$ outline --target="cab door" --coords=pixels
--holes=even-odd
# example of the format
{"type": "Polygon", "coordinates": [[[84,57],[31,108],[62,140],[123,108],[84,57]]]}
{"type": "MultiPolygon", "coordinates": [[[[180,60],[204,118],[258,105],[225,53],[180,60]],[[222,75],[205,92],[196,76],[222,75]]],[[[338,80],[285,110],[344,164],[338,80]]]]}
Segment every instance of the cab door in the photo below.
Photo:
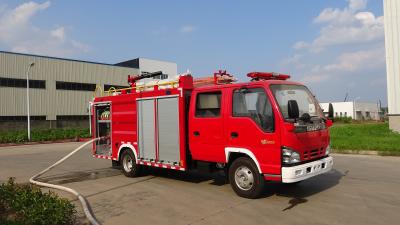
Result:
{"type": "Polygon", "coordinates": [[[232,88],[229,93],[230,102],[225,123],[226,125],[225,137],[227,141],[227,147],[234,149],[244,149],[250,151],[256,158],[263,173],[274,174],[280,175],[280,166],[281,162],[280,149],[279,128],[276,121],[277,117],[271,103],[272,102],[269,94],[263,86],[248,86],[239,88],[232,88]]]}
{"type": "Polygon", "coordinates": [[[194,92],[192,97],[189,115],[189,146],[192,157],[194,160],[198,160],[212,162],[225,162],[224,153],[224,149],[226,141],[224,139],[224,122],[225,107],[223,107],[224,103],[224,97],[225,95],[222,90],[210,90],[204,91],[194,92]]]}

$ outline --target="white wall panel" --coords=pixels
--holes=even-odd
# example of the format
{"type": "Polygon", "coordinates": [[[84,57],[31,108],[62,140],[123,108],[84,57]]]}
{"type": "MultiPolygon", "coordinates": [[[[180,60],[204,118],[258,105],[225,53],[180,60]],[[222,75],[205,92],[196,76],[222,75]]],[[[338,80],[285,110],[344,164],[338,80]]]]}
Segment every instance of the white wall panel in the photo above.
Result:
{"type": "Polygon", "coordinates": [[[384,0],[384,14],[385,36],[386,57],[387,75],[387,79],[388,101],[389,114],[400,114],[400,56],[399,58],[400,50],[400,1],[396,0],[384,0]]]}

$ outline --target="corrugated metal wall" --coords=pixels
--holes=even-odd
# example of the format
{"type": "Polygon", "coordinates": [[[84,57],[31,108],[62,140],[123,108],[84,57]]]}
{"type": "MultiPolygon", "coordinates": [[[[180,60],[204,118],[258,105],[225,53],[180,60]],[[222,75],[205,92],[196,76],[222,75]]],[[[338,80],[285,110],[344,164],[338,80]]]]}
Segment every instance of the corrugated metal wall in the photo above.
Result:
{"type": "Polygon", "coordinates": [[[400,2],[397,0],[384,0],[384,14],[385,36],[386,55],[387,75],[388,104],[389,114],[397,115],[400,114],[400,48],[400,2]]]}
{"type": "MultiPolygon", "coordinates": [[[[48,120],[55,120],[57,115],[88,115],[87,110],[88,103],[93,97],[93,92],[88,91],[56,90],[56,81],[61,81],[98,84],[102,88],[107,84],[127,86],[127,74],[138,74],[138,69],[114,66],[110,65],[52,58],[9,53],[5,52],[0,52],[0,77],[26,79],[25,75],[28,65],[33,61],[35,64],[30,73],[30,80],[46,80],[46,89],[30,89],[31,108],[31,115],[36,116],[46,115],[48,120]]],[[[0,116],[26,116],[26,88],[4,87],[0,87],[0,116]]]]}

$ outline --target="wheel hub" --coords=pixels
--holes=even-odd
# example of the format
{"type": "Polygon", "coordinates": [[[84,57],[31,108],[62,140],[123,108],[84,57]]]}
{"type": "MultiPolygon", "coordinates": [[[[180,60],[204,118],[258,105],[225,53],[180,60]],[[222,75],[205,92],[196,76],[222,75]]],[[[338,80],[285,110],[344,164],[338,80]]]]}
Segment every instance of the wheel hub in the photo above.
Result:
{"type": "Polygon", "coordinates": [[[126,172],[130,172],[132,170],[133,164],[132,159],[129,155],[125,155],[124,159],[123,160],[123,165],[124,169],[126,172]]]}
{"type": "Polygon", "coordinates": [[[235,182],[238,187],[243,190],[249,190],[253,187],[254,183],[254,177],[252,171],[248,168],[244,166],[241,166],[237,168],[235,172],[235,182]]]}

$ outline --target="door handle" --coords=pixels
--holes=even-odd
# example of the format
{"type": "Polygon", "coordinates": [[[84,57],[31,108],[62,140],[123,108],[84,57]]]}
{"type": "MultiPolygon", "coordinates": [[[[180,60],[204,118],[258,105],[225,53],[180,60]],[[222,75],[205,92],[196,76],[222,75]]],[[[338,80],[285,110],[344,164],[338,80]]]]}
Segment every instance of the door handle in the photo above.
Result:
{"type": "Polygon", "coordinates": [[[231,136],[232,138],[236,138],[240,135],[236,132],[231,132],[231,136]]]}
{"type": "Polygon", "coordinates": [[[198,131],[194,131],[193,134],[195,136],[200,136],[200,133],[198,131]]]}

